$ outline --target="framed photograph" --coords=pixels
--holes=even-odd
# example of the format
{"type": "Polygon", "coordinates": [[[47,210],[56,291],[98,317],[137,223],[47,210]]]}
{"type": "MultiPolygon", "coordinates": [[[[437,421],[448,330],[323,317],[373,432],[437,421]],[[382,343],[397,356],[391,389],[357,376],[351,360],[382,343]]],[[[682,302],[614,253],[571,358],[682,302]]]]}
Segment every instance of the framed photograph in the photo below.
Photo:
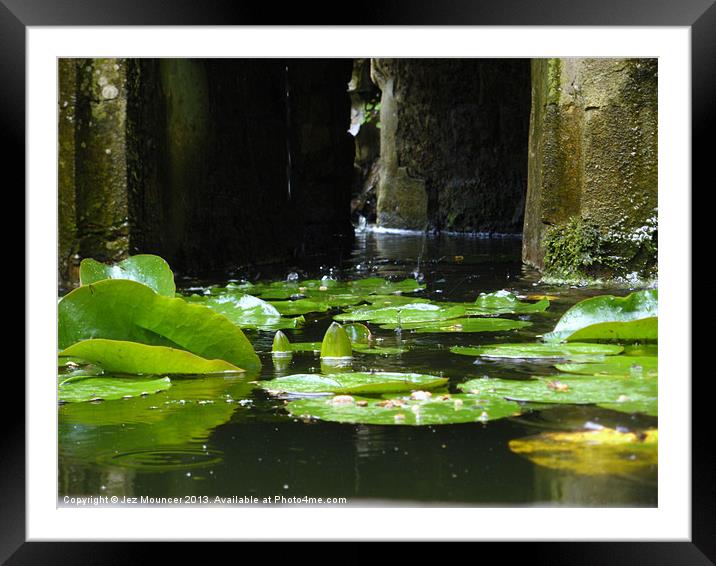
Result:
{"type": "MultiPolygon", "coordinates": [[[[103,563],[96,542],[334,540],[551,542],[518,546],[525,559],[540,563],[714,563],[713,448],[704,381],[692,380],[691,185],[705,175],[706,133],[713,124],[716,11],[710,0],[656,6],[646,1],[533,5],[515,0],[489,6],[463,1],[440,7],[409,1],[362,6],[355,22],[296,5],[278,17],[264,6],[247,12],[229,2],[176,3],[168,13],[159,2],[125,3],[0,0],[0,66],[9,184],[26,187],[26,383],[7,379],[12,399],[24,398],[25,417],[6,424],[0,556],[11,564],[58,562],[58,543],[67,562],[103,563]]],[[[142,556],[138,546],[121,544],[123,559],[142,556]]]]}

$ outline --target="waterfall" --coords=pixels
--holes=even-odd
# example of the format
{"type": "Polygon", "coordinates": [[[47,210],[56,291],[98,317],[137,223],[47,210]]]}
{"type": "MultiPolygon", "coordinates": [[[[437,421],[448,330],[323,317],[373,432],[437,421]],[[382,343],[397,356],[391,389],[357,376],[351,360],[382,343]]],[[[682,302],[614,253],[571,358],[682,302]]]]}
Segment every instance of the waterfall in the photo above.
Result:
{"type": "Polygon", "coordinates": [[[289,65],[285,65],[285,97],[286,119],[286,140],[287,162],[286,174],[287,180],[287,187],[288,199],[291,200],[292,159],[290,133],[291,127],[290,98],[289,65]]]}

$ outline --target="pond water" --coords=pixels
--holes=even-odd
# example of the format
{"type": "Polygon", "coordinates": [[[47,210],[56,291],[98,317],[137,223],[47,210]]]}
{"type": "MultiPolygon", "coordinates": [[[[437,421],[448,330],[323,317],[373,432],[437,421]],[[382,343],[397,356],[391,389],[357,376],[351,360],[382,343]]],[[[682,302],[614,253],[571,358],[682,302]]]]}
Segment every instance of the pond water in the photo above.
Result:
{"type": "MultiPolygon", "coordinates": [[[[430,426],[386,426],[343,424],[290,417],[283,400],[269,395],[254,382],[288,374],[320,371],[320,359],[312,353],[294,354],[286,367],[276,367],[270,353],[274,331],[245,331],[264,363],[260,375],[187,379],[163,393],[140,398],[96,403],[71,403],[59,407],[59,505],[65,495],[197,497],[197,503],[216,503],[215,498],[246,498],[283,497],[286,504],[302,498],[344,498],[347,505],[476,505],[657,506],[657,471],[655,458],[629,452],[589,453],[576,465],[572,456],[534,461],[510,450],[509,442],[549,431],[574,431],[605,426],[633,432],[656,428],[657,418],[618,412],[587,405],[554,406],[491,422],[430,426]]],[[[357,371],[386,370],[448,376],[452,393],[459,382],[484,376],[518,379],[556,373],[549,362],[481,361],[449,352],[449,346],[532,341],[552,329],[562,313],[580,299],[599,294],[625,295],[628,289],[590,289],[539,285],[537,274],[520,263],[521,241],[513,238],[429,237],[366,232],[357,234],[353,254],[338,266],[292,266],[303,278],[331,275],[340,279],[378,276],[398,279],[419,276],[428,287],[420,296],[436,300],[474,301],[479,293],[507,289],[521,295],[546,294],[557,297],[546,312],[502,317],[531,321],[532,326],[505,332],[422,334],[370,328],[388,347],[399,342],[410,350],[398,356],[354,355],[353,368],[357,371]]],[[[335,312],[307,314],[304,327],[284,331],[292,342],[320,341],[335,312]]],[[[220,280],[179,279],[178,287],[190,290],[220,280]]],[[[261,277],[285,278],[287,273],[266,271],[261,277]]],[[[229,274],[221,282],[242,274],[229,274]]]]}

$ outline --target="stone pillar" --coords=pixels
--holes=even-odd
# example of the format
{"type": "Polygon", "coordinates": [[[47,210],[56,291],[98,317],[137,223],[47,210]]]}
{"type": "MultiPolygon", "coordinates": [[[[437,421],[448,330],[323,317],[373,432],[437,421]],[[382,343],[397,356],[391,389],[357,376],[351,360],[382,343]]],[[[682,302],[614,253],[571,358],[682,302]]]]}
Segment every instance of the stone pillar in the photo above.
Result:
{"type": "Polygon", "coordinates": [[[77,65],[75,59],[59,59],[58,64],[59,97],[58,102],[58,281],[61,286],[68,287],[77,283],[77,275],[73,268],[76,262],[72,259],[77,252],[78,243],[77,238],[75,190],[75,123],[77,76],[77,65]]]}
{"type": "Polygon", "coordinates": [[[378,223],[386,227],[474,232],[520,233],[522,229],[527,169],[527,145],[529,110],[529,61],[525,59],[375,59],[371,75],[382,91],[381,108],[381,167],[378,191],[378,223]]]}
{"type": "Polygon", "coordinates": [[[101,261],[117,261],[127,255],[129,246],[128,215],[126,136],[126,62],[121,59],[89,59],[78,61],[78,93],[76,113],[75,160],[75,181],[78,248],[81,257],[92,257],[101,261]]]}
{"type": "Polygon", "coordinates": [[[655,277],[657,266],[657,59],[540,59],[532,61],[532,102],[529,141],[528,192],[524,227],[523,260],[543,271],[546,279],[565,280],[627,277],[631,280],[655,277]]]}

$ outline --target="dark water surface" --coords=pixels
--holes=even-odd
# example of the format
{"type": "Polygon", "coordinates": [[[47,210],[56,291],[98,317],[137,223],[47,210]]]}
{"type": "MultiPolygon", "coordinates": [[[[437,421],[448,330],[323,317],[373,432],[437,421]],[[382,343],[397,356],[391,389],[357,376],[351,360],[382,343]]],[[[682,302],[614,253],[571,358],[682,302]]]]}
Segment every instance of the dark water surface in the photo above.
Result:
{"type": "MultiPolygon", "coordinates": [[[[320,370],[320,360],[312,354],[295,354],[288,368],[276,368],[269,353],[274,332],[246,331],[263,360],[262,374],[235,378],[216,377],[186,380],[165,392],[138,399],[62,405],[59,410],[59,504],[65,495],[139,496],[162,497],[206,496],[212,504],[215,497],[344,497],[350,505],[414,505],[437,504],[480,505],[656,506],[657,502],[657,466],[628,467],[614,474],[599,474],[590,468],[578,472],[539,465],[509,450],[508,441],[548,431],[580,430],[588,423],[637,431],[656,426],[656,418],[630,415],[589,406],[563,406],[494,422],[420,427],[354,425],[300,420],[287,416],[283,401],[269,396],[249,381],[320,370]]],[[[558,296],[546,313],[502,316],[530,320],[534,325],[515,331],[497,333],[433,334],[396,333],[372,327],[387,347],[401,340],[412,349],[400,356],[355,355],[353,369],[407,371],[449,376],[451,392],[457,383],[480,376],[515,378],[555,373],[548,363],[476,362],[473,358],[449,353],[449,346],[536,340],[535,336],[551,330],[561,314],[575,302],[596,294],[627,294],[626,289],[583,289],[537,285],[538,276],[520,265],[521,240],[379,234],[370,232],[357,234],[355,252],[343,264],[299,273],[304,278],[330,274],[339,278],[378,276],[396,278],[413,277],[419,272],[428,288],[422,295],[436,300],[473,301],[479,293],[506,289],[522,294],[549,294],[558,296]]],[[[304,328],[285,331],[292,341],[320,341],[335,312],[307,315],[304,328]]],[[[204,282],[188,279],[178,285],[188,288],[204,282]]]]}

